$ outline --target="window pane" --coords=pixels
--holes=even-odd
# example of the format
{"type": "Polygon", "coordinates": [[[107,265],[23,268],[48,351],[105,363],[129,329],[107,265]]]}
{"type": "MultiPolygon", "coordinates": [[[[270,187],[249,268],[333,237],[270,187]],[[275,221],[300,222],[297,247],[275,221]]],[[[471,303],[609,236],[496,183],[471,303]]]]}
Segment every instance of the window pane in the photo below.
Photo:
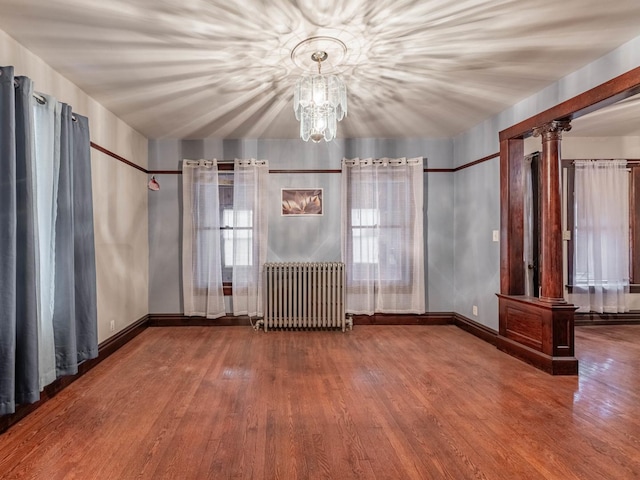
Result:
{"type": "Polygon", "coordinates": [[[253,212],[250,210],[235,210],[235,223],[234,227],[239,228],[248,228],[253,226],[252,218],[253,212]]]}
{"type": "Polygon", "coordinates": [[[378,241],[375,230],[370,228],[355,228],[352,230],[353,260],[354,263],[367,263],[374,264],[378,263],[379,251],[378,241]]]}
{"type": "MultiPolygon", "coordinates": [[[[249,266],[253,265],[252,236],[252,230],[235,230],[236,236],[235,246],[239,249],[235,257],[235,266],[249,266]]],[[[227,268],[232,268],[234,265],[234,239],[233,241],[234,232],[230,230],[222,231],[223,259],[223,265],[227,268]]]]}
{"type": "Polygon", "coordinates": [[[351,222],[352,226],[375,226],[379,224],[379,211],[376,209],[369,209],[364,208],[360,209],[351,209],[351,222]]]}

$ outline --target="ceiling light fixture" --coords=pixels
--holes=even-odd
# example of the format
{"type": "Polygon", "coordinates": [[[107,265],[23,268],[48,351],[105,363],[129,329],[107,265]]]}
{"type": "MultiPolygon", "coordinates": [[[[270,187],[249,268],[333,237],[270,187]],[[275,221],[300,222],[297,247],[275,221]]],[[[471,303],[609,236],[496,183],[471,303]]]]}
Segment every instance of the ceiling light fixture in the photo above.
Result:
{"type": "Polygon", "coordinates": [[[297,82],[295,87],[293,107],[295,112],[296,119],[300,121],[300,135],[303,141],[311,140],[316,143],[322,140],[331,141],[336,137],[337,127],[337,122],[342,120],[347,114],[346,86],[340,77],[336,75],[322,75],[321,70],[322,62],[327,61],[328,55],[327,51],[317,50],[311,54],[311,59],[317,63],[318,73],[313,75],[303,75],[297,82]]]}

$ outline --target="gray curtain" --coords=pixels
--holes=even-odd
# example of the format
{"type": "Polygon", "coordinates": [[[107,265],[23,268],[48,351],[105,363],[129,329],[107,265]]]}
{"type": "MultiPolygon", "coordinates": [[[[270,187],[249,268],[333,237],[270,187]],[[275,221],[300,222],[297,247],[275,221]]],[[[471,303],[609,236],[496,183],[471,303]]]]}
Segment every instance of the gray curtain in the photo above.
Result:
{"type": "MultiPolygon", "coordinates": [[[[17,404],[33,403],[39,399],[39,325],[41,314],[39,310],[39,237],[37,217],[37,196],[35,140],[33,84],[29,78],[14,76],[13,67],[0,67],[0,415],[13,413],[17,404]]],[[[60,165],[55,227],[55,274],[53,298],[53,328],[57,377],[77,373],[79,362],[98,356],[97,334],[96,273],[91,179],[90,138],[87,118],[73,114],[70,106],[62,104],[61,124],[54,129],[60,134],[60,165]]]]}
{"type": "Polygon", "coordinates": [[[13,67],[0,67],[0,414],[13,413],[16,404],[34,402],[39,399],[37,289],[37,233],[35,213],[33,126],[33,84],[27,77],[14,77],[13,67]]]}
{"type": "Polygon", "coordinates": [[[75,374],[78,370],[78,363],[98,355],[97,333],[96,278],[92,199],[89,131],[87,118],[73,113],[69,105],[63,103],[60,146],[60,170],[58,190],[58,207],[56,223],[55,264],[56,288],[53,319],[56,356],[56,368],[58,376],[75,374]]]}

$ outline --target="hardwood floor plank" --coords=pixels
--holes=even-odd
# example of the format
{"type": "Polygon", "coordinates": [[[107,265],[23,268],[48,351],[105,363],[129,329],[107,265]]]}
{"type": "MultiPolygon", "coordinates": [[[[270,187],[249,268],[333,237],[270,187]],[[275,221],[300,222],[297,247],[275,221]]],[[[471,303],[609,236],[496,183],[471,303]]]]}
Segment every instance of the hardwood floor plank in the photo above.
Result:
{"type": "Polygon", "coordinates": [[[640,478],[640,326],[592,326],[576,328],[576,353],[580,361],[580,377],[556,377],[545,374],[453,326],[357,326],[352,332],[258,332],[240,327],[151,327],[0,436],[0,479],[287,479],[559,479],[640,478]]]}

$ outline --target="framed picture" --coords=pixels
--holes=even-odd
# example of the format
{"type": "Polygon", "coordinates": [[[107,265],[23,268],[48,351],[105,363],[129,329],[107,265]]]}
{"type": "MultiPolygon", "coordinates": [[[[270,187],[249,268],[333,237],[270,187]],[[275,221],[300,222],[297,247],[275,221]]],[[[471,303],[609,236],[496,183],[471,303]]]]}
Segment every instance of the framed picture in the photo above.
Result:
{"type": "Polygon", "coordinates": [[[281,188],[281,216],[294,216],[323,215],[323,188],[296,189],[281,188]]]}

